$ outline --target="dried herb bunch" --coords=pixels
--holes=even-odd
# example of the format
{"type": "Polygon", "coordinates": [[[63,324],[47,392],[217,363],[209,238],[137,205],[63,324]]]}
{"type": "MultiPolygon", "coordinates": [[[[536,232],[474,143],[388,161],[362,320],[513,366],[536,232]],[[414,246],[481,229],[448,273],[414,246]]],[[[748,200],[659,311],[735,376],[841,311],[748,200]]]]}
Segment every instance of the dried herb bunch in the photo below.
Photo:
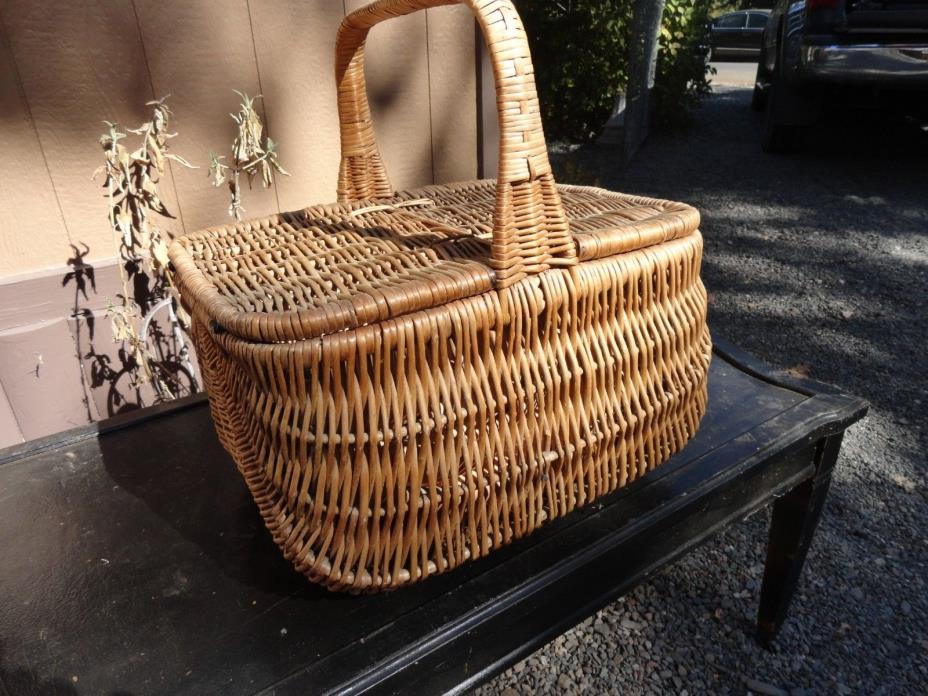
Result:
{"type": "Polygon", "coordinates": [[[172,399],[195,387],[194,373],[180,319],[169,294],[171,280],[167,272],[168,258],[166,237],[151,214],[173,219],[161,198],[158,188],[169,160],[186,167],[195,168],[184,158],[170,151],[168,141],[177,135],[169,132],[169,123],[172,113],[163,98],[146,104],[153,109],[151,119],[136,129],[127,129],[128,133],[140,136],[142,142],[137,149],[130,151],[121,143],[128,136],[120,131],[117,124],[105,121],[109,131],[100,136],[100,144],[104,152],[104,163],[92,176],[104,174],[106,194],[109,204],[109,222],[118,243],[123,291],[118,303],[109,303],[108,310],[116,342],[127,344],[133,363],[132,375],[133,385],[152,382],[159,397],[164,400],[172,399]],[[166,307],[169,315],[170,335],[162,333],[153,319],[154,313],[166,307]],[[181,381],[177,376],[178,370],[163,369],[168,364],[178,365],[185,374],[181,381]],[[148,339],[151,332],[158,339],[152,346],[148,339]]]}
{"type": "Polygon", "coordinates": [[[211,151],[209,155],[210,164],[209,171],[214,186],[219,187],[224,183],[228,185],[231,196],[229,215],[240,221],[243,217],[242,192],[240,182],[242,172],[246,175],[250,189],[255,177],[260,176],[263,187],[268,189],[273,183],[273,172],[289,176],[278,161],[277,144],[270,137],[266,137],[262,145],[262,139],[264,127],[259,116],[254,107],[255,100],[262,98],[261,94],[253,98],[237,90],[233,90],[242,99],[238,113],[230,115],[238,126],[238,132],[232,144],[232,166],[227,165],[222,162],[225,158],[211,151]]]}

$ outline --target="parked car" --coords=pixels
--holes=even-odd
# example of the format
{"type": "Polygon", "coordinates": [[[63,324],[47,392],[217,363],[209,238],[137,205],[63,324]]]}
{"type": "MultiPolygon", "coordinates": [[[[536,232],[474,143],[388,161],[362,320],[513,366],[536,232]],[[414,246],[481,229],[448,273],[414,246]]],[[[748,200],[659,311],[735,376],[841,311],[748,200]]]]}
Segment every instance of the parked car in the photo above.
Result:
{"type": "Polygon", "coordinates": [[[802,129],[818,120],[825,97],[851,97],[855,100],[901,98],[916,111],[922,110],[928,102],[928,1],[918,0],[777,0],[764,34],[752,101],[753,108],[765,111],[762,146],[765,151],[775,152],[793,149],[802,141],[802,129]]]}
{"type": "Polygon", "coordinates": [[[754,57],[760,53],[763,33],[770,11],[766,10],[743,10],[729,13],[716,18],[709,24],[708,31],[709,54],[710,58],[739,57],[754,57]]]}

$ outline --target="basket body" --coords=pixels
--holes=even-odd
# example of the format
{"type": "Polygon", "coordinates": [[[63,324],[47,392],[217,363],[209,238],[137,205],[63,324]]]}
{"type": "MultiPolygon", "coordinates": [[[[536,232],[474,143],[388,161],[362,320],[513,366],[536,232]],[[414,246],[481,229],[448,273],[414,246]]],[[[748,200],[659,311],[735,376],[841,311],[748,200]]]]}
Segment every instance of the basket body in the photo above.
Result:
{"type": "Polygon", "coordinates": [[[347,16],[338,31],[336,65],[342,158],[338,181],[338,203],[199,232],[176,240],[170,250],[176,288],[192,319],[192,331],[218,434],[243,474],[275,540],[297,569],[330,588],[359,592],[404,586],[479,557],[643,475],[681,448],[694,433],[706,407],[710,342],[706,322],[706,293],[699,277],[702,248],[698,212],[683,204],[555,184],[545,144],[527,39],[512,0],[377,0],[347,16]],[[458,1],[475,13],[493,64],[501,136],[498,179],[394,192],[375,141],[364,81],[364,43],[373,25],[405,14],[458,1]]]}
{"type": "MultiPolygon", "coordinates": [[[[195,303],[185,302],[193,317],[193,334],[218,434],[246,479],[274,539],[300,572],[330,588],[358,592],[401,586],[477,558],[643,475],[681,448],[694,433],[705,410],[710,345],[706,322],[706,294],[699,277],[702,243],[698,230],[670,226],[666,218],[679,219],[686,207],[658,209],[665,202],[634,199],[593,189],[560,187],[568,215],[577,230],[592,229],[605,212],[629,221],[624,233],[605,235],[613,244],[597,243],[597,234],[576,233],[581,251],[593,257],[566,269],[548,269],[500,290],[492,289],[380,321],[307,339],[268,343],[243,339],[220,327],[195,303]],[[647,244],[649,231],[661,230],[672,238],[624,253],[608,254],[615,246],[647,244]]],[[[277,216],[262,224],[221,227],[221,244],[237,252],[220,260],[201,248],[200,263],[242,272],[249,249],[266,248],[253,231],[266,228],[263,240],[280,235],[277,216]]],[[[438,209],[445,200],[455,200],[457,216],[488,217],[486,186],[470,184],[400,194],[393,202],[428,196],[438,209]]],[[[182,297],[189,298],[188,275],[177,274],[182,297]]],[[[183,241],[187,250],[198,248],[195,239],[183,241]]]]}

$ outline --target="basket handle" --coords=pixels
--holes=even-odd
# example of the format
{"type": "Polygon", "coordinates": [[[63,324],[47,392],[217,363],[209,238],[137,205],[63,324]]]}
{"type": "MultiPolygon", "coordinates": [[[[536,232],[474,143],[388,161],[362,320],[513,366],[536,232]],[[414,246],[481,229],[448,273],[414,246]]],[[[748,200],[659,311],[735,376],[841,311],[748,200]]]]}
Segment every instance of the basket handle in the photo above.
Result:
{"type": "Polygon", "coordinates": [[[338,184],[338,200],[344,202],[373,198],[388,198],[394,195],[375,139],[364,77],[364,46],[369,29],[382,21],[432,7],[463,3],[474,13],[487,42],[494,70],[500,133],[500,150],[490,263],[495,272],[495,287],[503,288],[529,275],[556,266],[574,265],[577,261],[575,247],[550,167],[534,79],[534,71],[524,28],[511,0],[379,0],[348,15],[340,25],[336,47],[336,75],[341,141],[341,160],[338,184]]]}

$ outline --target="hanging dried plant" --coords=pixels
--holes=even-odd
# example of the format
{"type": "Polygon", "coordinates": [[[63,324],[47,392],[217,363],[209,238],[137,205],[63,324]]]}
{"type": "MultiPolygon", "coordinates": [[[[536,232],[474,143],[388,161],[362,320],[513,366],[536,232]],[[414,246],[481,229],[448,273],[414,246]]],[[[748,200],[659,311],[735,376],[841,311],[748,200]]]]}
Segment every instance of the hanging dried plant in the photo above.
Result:
{"type": "Polygon", "coordinates": [[[241,174],[245,173],[250,189],[255,177],[260,177],[263,188],[267,188],[273,185],[273,172],[289,176],[278,161],[277,145],[270,137],[266,137],[262,145],[263,125],[259,116],[254,107],[254,100],[262,98],[260,94],[253,98],[244,93],[233,90],[242,99],[238,113],[230,115],[238,126],[238,131],[232,145],[232,165],[223,164],[225,157],[209,152],[210,167],[209,171],[214,187],[220,187],[224,182],[228,185],[231,196],[229,215],[240,221],[243,216],[242,193],[240,184],[241,174]]]}
{"type": "Polygon", "coordinates": [[[187,168],[196,168],[182,157],[170,151],[168,141],[176,136],[168,131],[171,112],[165,101],[166,97],[146,104],[153,109],[151,119],[136,129],[126,130],[141,137],[141,145],[131,152],[121,143],[127,136],[119,130],[117,124],[105,121],[108,131],[101,136],[100,143],[104,153],[104,164],[94,172],[94,178],[104,173],[109,206],[109,222],[118,242],[123,293],[120,304],[109,303],[108,311],[116,342],[128,344],[136,366],[132,376],[134,384],[152,382],[161,399],[172,399],[180,394],[168,384],[170,377],[155,367],[164,361],[154,354],[148,343],[147,330],[154,312],[167,306],[174,342],[178,348],[180,362],[192,377],[193,372],[180,320],[168,295],[171,282],[168,272],[167,242],[151,213],[173,219],[160,196],[158,187],[168,161],[173,161],[187,168]],[[130,280],[139,288],[137,280],[144,272],[154,281],[144,302],[147,315],[143,317],[138,292],[131,296],[129,289],[130,280]]]}
{"type": "Polygon", "coordinates": [[[113,122],[104,122],[110,130],[99,138],[104,151],[105,163],[94,174],[94,179],[101,173],[105,173],[110,204],[110,223],[120,240],[122,254],[133,260],[148,260],[156,272],[161,272],[167,266],[167,246],[159,228],[150,221],[150,213],[154,212],[168,218],[173,218],[160,198],[158,187],[168,159],[189,168],[194,168],[187,160],[169,151],[168,140],[177,135],[167,132],[171,112],[164,99],[146,103],[154,109],[151,120],[136,129],[126,129],[131,133],[142,136],[142,145],[131,153],[119,142],[126,137],[113,122]]]}

